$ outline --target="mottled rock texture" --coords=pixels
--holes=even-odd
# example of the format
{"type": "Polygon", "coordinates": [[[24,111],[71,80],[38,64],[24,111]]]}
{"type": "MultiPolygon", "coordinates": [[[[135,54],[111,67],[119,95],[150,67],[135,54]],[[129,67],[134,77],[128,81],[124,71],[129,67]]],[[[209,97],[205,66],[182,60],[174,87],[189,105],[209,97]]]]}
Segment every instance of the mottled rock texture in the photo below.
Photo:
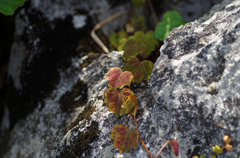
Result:
{"type": "Polygon", "coordinates": [[[215,6],[213,10],[197,21],[192,22],[173,30],[165,40],[163,45],[160,50],[161,54],[154,66],[154,68],[149,83],[152,94],[157,103],[154,105],[165,110],[158,113],[162,117],[166,117],[171,127],[168,131],[164,130],[165,136],[174,135],[180,144],[180,157],[185,157],[195,154],[203,154],[208,157],[211,155],[211,146],[216,144],[223,145],[222,139],[224,135],[230,135],[233,139],[234,151],[226,153],[223,157],[234,158],[240,157],[240,77],[239,69],[240,65],[240,1],[226,1],[221,5],[215,6]]]}
{"type": "MultiPolygon", "coordinates": [[[[0,157],[29,157],[37,158],[41,157],[68,158],[82,157],[91,158],[134,158],[147,158],[148,154],[140,143],[137,150],[132,150],[128,153],[119,154],[118,149],[113,148],[113,142],[110,138],[110,132],[115,124],[124,124],[131,128],[135,128],[132,118],[127,115],[116,118],[114,114],[108,111],[108,105],[103,103],[104,93],[107,89],[106,73],[113,67],[122,67],[124,63],[121,58],[123,52],[115,52],[105,55],[96,54],[99,50],[89,36],[93,25],[119,10],[129,8],[129,1],[118,1],[107,0],[97,1],[72,0],[68,1],[58,0],[54,3],[47,0],[42,1],[32,0],[21,11],[16,20],[17,29],[11,55],[8,79],[10,85],[6,100],[6,111],[1,126],[0,140],[1,148],[0,157]],[[85,47],[90,43],[91,48],[85,47]]],[[[211,146],[216,144],[223,145],[222,137],[227,134],[233,138],[234,151],[225,153],[224,157],[239,158],[239,134],[239,88],[238,83],[240,78],[238,72],[240,56],[238,55],[239,49],[239,19],[240,1],[224,1],[222,5],[215,6],[212,11],[199,20],[173,30],[161,50],[161,55],[156,63],[149,83],[145,81],[140,84],[132,84],[132,89],[139,101],[139,110],[137,114],[137,121],[139,126],[141,137],[153,155],[157,153],[166,140],[175,139],[179,142],[180,150],[179,158],[187,158],[197,154],[203,154],[208,157],[211,153],[211,146]]],[[[106,35],[123,26],[113,22],[105,26],[102,30],[106,35]]],[[[169,144],[159,156],[169,158],[174,157],[169,144]]]]}

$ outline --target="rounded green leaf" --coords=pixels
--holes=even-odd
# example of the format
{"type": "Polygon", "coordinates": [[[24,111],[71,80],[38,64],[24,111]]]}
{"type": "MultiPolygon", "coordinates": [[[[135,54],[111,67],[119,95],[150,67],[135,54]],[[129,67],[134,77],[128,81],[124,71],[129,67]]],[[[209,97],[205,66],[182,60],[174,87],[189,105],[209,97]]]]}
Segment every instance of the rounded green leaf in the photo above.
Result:
{"type": "Polygon", "coordinates": [[[0,0],[0,12],[4,14],[5,15],[12,15],[17,8],[23,5],[26,0],[0,0]]]}
{"type": "Polygon", "coordinates": [[[200,155],[200,158],[207,158],[203,155],[200,155]]]}
{"type": "Polygon", "coordinates": [[[216,145],[212,147],[213,152],[214,152],[218,154],[222,154],[223,152],[222,148],[218,145],[216,145]]]}
{"type": "Polygon", "coordinates": [[[168,12],[164,14],[163,19],[163,21],[157,24],[156,29],[154,33],[155,38],[156,38],[162,41],[167,37],[172,29],[181,25],[184,24],[183,18],[182,17],[178,11],[172,10],[174,11],[168,11],[168,12]]]}

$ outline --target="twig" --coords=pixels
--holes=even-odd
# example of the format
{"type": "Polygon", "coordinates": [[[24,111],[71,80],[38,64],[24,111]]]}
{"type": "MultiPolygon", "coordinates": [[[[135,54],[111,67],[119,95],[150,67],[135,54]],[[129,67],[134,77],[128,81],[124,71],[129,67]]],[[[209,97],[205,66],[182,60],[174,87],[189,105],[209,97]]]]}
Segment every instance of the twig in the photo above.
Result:
{"type": "Polygon", "coordinates": [[[150,10],[156,25],[157,25],[158,21],[158,19],[155,11],[152,4],[151,0],[147,0],[150,10]]]}
{"type": "Polygon", "coordinates": [[[101,28],[101,26],[110,21],[123,14],[128,13],[128,11],[127,10],[123,10],[123,11],[118,12],[111,16],[96,24],[92,31],[91,32],[91,36],[96,43],[103,49],[105,53],[109,53],[109,50],[107,48],[98,37],[95,32],[97,30],[101,28]]]}
{"type": "Polygon", "coordinates": [[[157,157],[161,152],[164,148],[169,142],[169,140],[166,141],[166,142],[162,147],[154,158],[158,158],[157,157]]]}
{"type": "Polygon", "coordinates": [[[151,158],[153,158],[151,154],[147,148],[145,144],[142,140],[140,136],[140,134],[137,123],[135,115],[133,117],[138,133],[139,139],[144,147],[151,158]]]}

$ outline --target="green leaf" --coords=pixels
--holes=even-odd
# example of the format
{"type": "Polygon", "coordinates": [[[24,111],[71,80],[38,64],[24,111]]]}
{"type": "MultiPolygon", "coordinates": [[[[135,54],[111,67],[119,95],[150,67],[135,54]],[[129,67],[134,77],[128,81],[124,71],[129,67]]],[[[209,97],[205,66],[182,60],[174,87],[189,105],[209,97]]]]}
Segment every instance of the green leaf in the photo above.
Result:
{"type": "Polygon", "coordinates": [[[145,34],[141,31],[137,31],[134,35],[134,36],[129,37],[129,38],[123,47],[124,53],[122,58],[125,60],[131,56],[136,56],[141,53],[145,53],[149,55],[154,49],[155,51],[155,46],[158,45],[158,41],[155,39],[153,31],[149,31],[145,34]]]}
{"type": "Polygon", "coordinates": [[[12,15],[17,8],[23,5],[26,0],[0,0],[0,12],[4,14],[5,15],[12,15]]]}
{"type": "Polygon", "coordinates": [[[177,141],[176,140],[172,140],[168,142],[170,143],[172,149],[174,150],[174,155],[177,157],[179,153],[179,145],[177,141]]]}
{"type": "Polygon", "coordinates": [[[222,154],[223,152],[222,148],[218,145],[216,145],[212,147],[213,152],[214,152],[218,154],[222,154]]]}
{"type": "Polygon", "coordinates": [[[134,30],[134,32],[139,31],[145,31],[146,27],[144,23],[144,19],[143,16],[139,16],[136,18],[132,18],[131,20],[131,24],[134,30]]]}
{"type": "Polygon", "coordinates": [[[154,33],[155,38],[156,38],[162,41],[167,37],[172,29],[179,26],[183,24],[185,24],[185,22],[184,22],[182,17],[178,11],[172,10],[174,11],[169,11],[165,13],[163,17],[163,21],[157,24],[156,29],[154,33]]]}
{"type": "Polygon", "coordinates": [[[110,37],[110,43],[116,48],[117,48],[118,51],[122,51],[123,49],[123,47],[126,42],[128,38],[128,36],[127,32],[126,32],[122,30],[120,30],[120,31],[116,33],[112,33],[110,37]]]}
{"type": "Polygon", "coordinates": [[[207,158],[203,155],[200,155],[200,158],[207,158]]]}
{"type": "Polygon", "coordinates": [[[132,116],[135,116],[137,111],[139,107],[138,106],[137,99],[134,95],[130,95],[130,97],[129,95],[127,101],[122,104],[122,108],[120,114],[120,116],[124,115],[128,113],[132,116]]]}
{"type": "Polygon", "coordinates": [[[111,130],[111,134],[110,138],[112,139],[116,139],[114,141],[114,147],[116,147],[118,148],[120,153],[127,152],[127,153],[130,152],[131,147],[135,149],[137,149],[138,143],[138,132],[136,130],[132,129],[128,129],[125,125],[121,124],[114,126],[112,132],[111,130]]]}
{"type": "Polygon", "coordinates": [[[113,111],[114,112],[116,117],[119,115],[120,115],[120,113],[122,109],[122,104],[127,101],[128,96],[133,95],[135,94],[129,89],[127,88],[122,89],[120,92],[115,88],[111,88],[113,87],[109,88],[105,93],[105,96],[104,103],[109,103],[109,111],[113,111]]]}
{"type": "Polygon", "coordinates": [[[116,88],[120,88],[120,89],[124,87],[125,85],[130,86],[131,82],[133,78],[133,77],[132,73],[128,71],[122,72],[122,69],[118,67],[116,67],[111,69],[110,69],[107,74],[106,80],[109,80],[108,86],[111,87],[116,88]]]}
{"type": "Polygon", "coordinates": [[[200,158],[198,156],[194,156],[191,158],[200,158]]]}
{"type": "Polygon", "coordinates": [[[218,158],[214,155],[212,155],[211,158],[218,158]]]}
{"type": "Polygon", "coordinates": [[[110,42],[116,49],[118,45],[117,39],[118,37],[117,33],[113,33],[111,34],[109,40],[110,38],[110,42]]]}
{"type": "Polygon", "coordinates": [[[141,61],[139,61],[139,59],[135,57],[129,57],[127,60],[125,65],[123,69],[125,71],[129,71],[133,74],[134,78],[133,76],[133,82],[140,83],[145,75],[148,80],[150,76],[153,68],[153,64],[152,62],[147,60],[141,61]]]}
{"type": "Polygon", "coordinates": [[[153,31],[149,31],[146,33],[146,37],[143,39],[145,40],[144,43],[146,43],[146,47],[144,51],[144,53],[148,54],[148,55],[153,51],[155,50],[155,46],[158,46],[159,44],[158,40],[154,37],[154,33],[153,31]]]}
{"type": "Polygon", "coordinates": [[[139,7],[144,4],[146,0],[131,0],[131,2],[135,7],[139,7]]]}
{"type": "Polygon", "coordinates": [[[123,47],[124,53],[122,57],[124,61],[131,56],[136,56],[140,53],[142,53],[146,46],[144,43],[140,43],[139,45],[135,39],[129,39],[125,44],[123,47]]]}

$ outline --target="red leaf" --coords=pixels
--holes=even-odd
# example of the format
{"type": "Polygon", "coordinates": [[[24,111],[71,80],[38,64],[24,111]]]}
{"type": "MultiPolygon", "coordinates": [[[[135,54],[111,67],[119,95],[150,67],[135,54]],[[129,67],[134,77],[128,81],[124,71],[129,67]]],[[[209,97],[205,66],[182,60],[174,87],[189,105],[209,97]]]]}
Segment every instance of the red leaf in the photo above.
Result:
{"type": "Polygon", "coordinates": [[[138,143],[138,135],[137,131],[132,129],[128,129],[125,125],[121,124],[114,126],[112,131],[111,132],[111,139],[115,139],[114,142],[114,147],[116,147],[118,148],[120,153],[125,152],[129,153],[128,152],[130,151],[131,147],[135,149],[137,149],[138,143]]]}
{"type": "Polygon", "coordinates": [[[125,65],[123,69],[124,71],[128,71],[132,72],[133,76],[134,76],[133,81],[133,82],[140,83],[145,75],[148,79],[150,76],[153,68],[153,64],[152,62],[147,60],[141,61],[139,61],[139,59],[135,57],[129,57],[127,60],[125,65]]]}
{"type": "Polygon", "coordinates": [[[104,102],[106,103],[110,103],[109,106],[109,111],[113,111],[114,112],[116,117],[119,115],[122,108],[123,107],[121,107],[123,103],[127,100],[127,97],[134,94],[130,89],[126,88],[122,89],[120,92],[115,88],[109,88],[105,93],[105,97],[104,102]]]}
{"type": "Polygon", "coordinates": [[[129,95],[127,101],[123,103],[122,108],[120,114],[120,116],[124,115],[128,113],[132,116],[135,116],[138,109],[139,108],[137,103],[137,99],[134,95],[130,95],[130,97],[129,95]]]}
{"type": "Polygon", "coordinates": [[[107,74],[106,80],[109,80],[108,86],[111,87],[116,88],[120,88],[120,89],[124,87],[125,85],[130,86],[133,76],[132,73],[127,71],[123,72],[122,73],[122,69],[118,67],[117,67],[110,69],[107,74]]]}
{"type": "Polygon", "coordinates": [[[170,143],[172,149],[174,150],[174,155],[177,157],[179,153],[179,145],[177,141],[176,140],[172,140],[168,142],[170,143]]]}

